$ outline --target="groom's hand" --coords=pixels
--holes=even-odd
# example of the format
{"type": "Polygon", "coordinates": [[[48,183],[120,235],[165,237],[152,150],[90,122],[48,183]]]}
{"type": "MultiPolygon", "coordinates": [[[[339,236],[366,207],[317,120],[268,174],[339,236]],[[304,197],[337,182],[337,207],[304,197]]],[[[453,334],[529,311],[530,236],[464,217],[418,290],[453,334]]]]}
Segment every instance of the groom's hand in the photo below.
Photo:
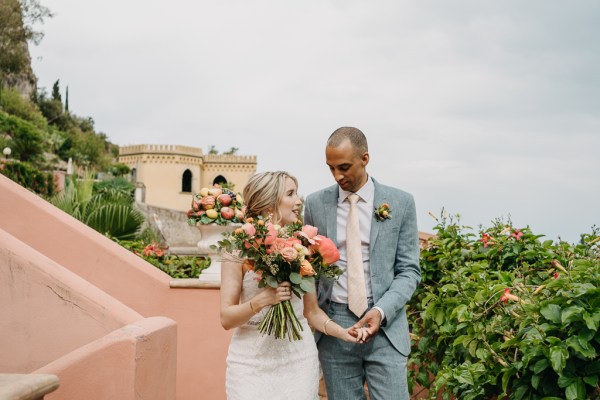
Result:
{"type": "Polygon", "coordinates": [[[357,330],[365,327],[368,334],[364,341],[365,342],[371,341],[372,337],[377,336],[381,323],[382,317],[380,312],[376,309],[372,308],[351,328],[357,330]]]}

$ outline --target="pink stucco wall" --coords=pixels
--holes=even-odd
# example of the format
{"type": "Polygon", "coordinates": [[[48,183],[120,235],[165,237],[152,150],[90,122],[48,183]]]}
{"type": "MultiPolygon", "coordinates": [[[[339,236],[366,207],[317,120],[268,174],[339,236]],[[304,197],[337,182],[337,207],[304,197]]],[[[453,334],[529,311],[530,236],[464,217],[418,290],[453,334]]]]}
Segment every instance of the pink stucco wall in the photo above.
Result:
{"type": "Polygon", "coordinates": [[[23,373],[30,372],[66,354],[123,326],[143,318],[140,314],[125,306],[74,274],[46,257],[4,231],[0,229],[0,329],[2,339],[0,343],[0,371],[23,373]]]}
{"type": "Polygon", "coordinates": [[[164,316],[177,322],[177,374],[176,385],[177,399],[182,400],[203,398],[224,399],[225,358],[231,333],[223,330],[219,321],[219,291],[212,289],[173,289],[169,287],[170,277],[120,246],[54,207],[42,199],[4,177],[0,174],[0,227],[35,250],[87,281],[145,317],[164,316]]]}
{"type": "Polygon", "coordinates": [[[173,320],[163,317],[151,317],[139,321],[117,330],[35,371],[35,373],[51,373],[59,376],[61,384],[56,391],[46,396],[46,400],[81,399],[105,399],[158,400],[175,399],[176,387],[176,326],[173,320]]]}
{"type": "Polygon", "coordinates": [[[88,399],[105,400],[115,399],[136,400],[142,392],[145,399],[162,400],[175,398],[176,359],[176,325],[173,320],[163,317],[145,318],[131,309],[11,235],[0,228],[0,355],[0,372],[39,373],[57,375],[60,381],[59,389],[47,397],[68,400],[88,399]]]}

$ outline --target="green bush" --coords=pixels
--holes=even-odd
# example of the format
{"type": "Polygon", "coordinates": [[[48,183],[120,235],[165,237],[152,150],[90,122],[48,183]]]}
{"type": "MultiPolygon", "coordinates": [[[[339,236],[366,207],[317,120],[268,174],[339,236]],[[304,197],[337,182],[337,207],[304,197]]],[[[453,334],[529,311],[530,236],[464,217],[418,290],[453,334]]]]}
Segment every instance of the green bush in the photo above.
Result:
{"type": "Polygon", "coordinates": [[[55,191],[55,185],[53,175],[39,170],[30,164],[25,162],[19,162],[0,160],[0,173],[22,186],[44,197],[52,196],[55,191]]]}
{"type": "Polygon", "coordinates": [[[598,229],[593,228],[591,234],[583,234],[578,245],[539,240],[544,236],[533,234],[529,228],[515,229],[510,222],[495,221],[492,227],[473,233],[450,218],[443,218],[436,227],[437,235],[421,253],[423,280],[409,307],[413,336],[413,352],[410,358],[411,381],[430,389],[430,398],[489,399],[582,399],[599,397],[600,352],[600,238],[598,229]]]}
{"type": "Polygon", "coordinates": [[[130,189],[121,189],[121,186],[102,186],[96,192],[94,188],[93,173],[89,171],[84,178],[78,180],[74,178],[66,183],[65,190],[48,199],[52,204],[100,233],[122,240],[136,239],[145,221],[145,216],[135,206],[130,189]]]}
{"type": "Polygon", "coordinates": [[[42,130],[31,123],[19,117],[13,116],[0,111],[0,134],[5,133],[10,137],[10,141],[6,144],[11,148],[12,152],[11,157],[23,161],[34,162],[40,162],[43,158],[43,153],[47,147],[46,142],[46,138],[47,134],[42,130]]]}
{"type": "Polygon", "coordinates": [[[37,127],[43,129],[47,128],[47,123],[46,119],[34,103],[27,99],[24,99],[16,89],[6,88],[2,88],[2,95],[0,98],[0,108],[8,114],[10,114],[30,122],[37,127]]]}
{"type": "Polygon", "coordinates": [[[209,267],[212,259],[203,257],[181,256],[170,254],[155,243],[148,244],[142,241],[121,241],[115,240],[120,244],[127,249],[133,252],[148,262],[166,273],[173,278],[196,278],[200,275],[201,271],[209,267]]]}

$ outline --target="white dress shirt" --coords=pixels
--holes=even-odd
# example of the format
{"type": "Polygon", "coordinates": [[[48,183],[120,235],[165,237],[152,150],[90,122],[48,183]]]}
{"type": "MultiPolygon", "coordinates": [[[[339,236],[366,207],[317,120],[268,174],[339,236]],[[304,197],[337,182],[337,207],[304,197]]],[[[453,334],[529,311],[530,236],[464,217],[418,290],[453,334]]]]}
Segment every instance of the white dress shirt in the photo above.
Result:
{"type": "MultiPolygon", "coordinates": [[[[372,180],[370,176],[364,186],[356,193],[359,197],[357,204],[357,209],[359,217],[359,225],[361,244],[361,249],[367,297],[372,299],[372,294],[370,274],[370,259],[369,253],[371,224],[374,210],[374,194],[375,188],[372,180]]],[[[336,263],[341,269],[346,270],[335,283],[332,289],[332,293],[331,300],[338,303],[348,304],[348,295],[347,291],[348,285],[347,267],[346,246],[346,228],[350,204],[347,198],[352,192],[346,191],[338,187],[339,191],[337,209],[337,241],[340,254],[340,260],[336,263]]],[[[382,320],[384,317],[384,313],[379,307],[375,307],[382,315],[382,320]]]]}

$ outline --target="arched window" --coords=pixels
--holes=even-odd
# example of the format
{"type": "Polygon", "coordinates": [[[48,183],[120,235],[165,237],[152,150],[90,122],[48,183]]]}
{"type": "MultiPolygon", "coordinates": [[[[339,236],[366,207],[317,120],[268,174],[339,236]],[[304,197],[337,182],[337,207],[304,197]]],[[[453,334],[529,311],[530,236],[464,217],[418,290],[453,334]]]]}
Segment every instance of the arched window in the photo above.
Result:
{"type": "Polygon", "coordinates": [[[190,170],[186,169],[183,174],[182,179],[182,192],[190,193],[192,190],[192,174],[190,170]]]}
{"type": "Polygon", "coordinates": [[[137,183],[137,172],[136,168],[132,168],[130,172],[130,181],[133,183],[137,183]]]}
{"type": "Polygon", "coordinates": [[[227,182],[226,178],[221,175],[218,175],[213,181],[213,185],[217,184],[220,185],[227,184],[227,182]]]}

